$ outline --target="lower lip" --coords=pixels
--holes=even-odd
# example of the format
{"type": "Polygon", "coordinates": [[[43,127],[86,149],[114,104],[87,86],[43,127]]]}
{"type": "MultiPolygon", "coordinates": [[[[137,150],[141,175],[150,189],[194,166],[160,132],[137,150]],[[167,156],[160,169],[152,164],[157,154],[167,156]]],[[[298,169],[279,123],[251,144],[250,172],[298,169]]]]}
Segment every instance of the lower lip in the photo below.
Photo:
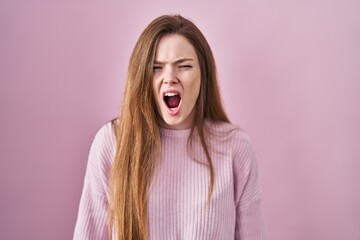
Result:
{"type": "Polygon", "coordinates": [[[168,113],[171,115],[175,116],[176,115],[180,112],[182,100],[180,100],[179,106],[177,108],[173,109],[169,108],[166,104],[167,103],[164,103],[168,113]]]}

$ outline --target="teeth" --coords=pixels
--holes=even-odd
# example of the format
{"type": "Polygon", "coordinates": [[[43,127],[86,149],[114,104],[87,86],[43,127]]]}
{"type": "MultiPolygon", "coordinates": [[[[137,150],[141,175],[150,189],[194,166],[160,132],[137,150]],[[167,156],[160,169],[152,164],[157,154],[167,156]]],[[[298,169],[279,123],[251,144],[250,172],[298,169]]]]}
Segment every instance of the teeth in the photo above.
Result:
{"type": "Polygon", "coordinates": [[[169,93],[165,93],[165,96],[170,97],[178,95],[177,93],[167,92],[169,93]]]}

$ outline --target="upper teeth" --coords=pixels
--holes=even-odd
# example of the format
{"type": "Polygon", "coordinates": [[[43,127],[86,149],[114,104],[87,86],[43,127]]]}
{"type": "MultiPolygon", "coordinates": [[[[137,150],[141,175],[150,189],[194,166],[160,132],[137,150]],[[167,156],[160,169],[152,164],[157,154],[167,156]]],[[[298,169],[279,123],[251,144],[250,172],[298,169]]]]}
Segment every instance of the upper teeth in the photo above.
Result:
{"type": "Polygon", "coordinates": [[[169,92],[164,94],[166,95],[164,96],[168,96],[169,97],[179,95],[177,93],[169,92]]]}

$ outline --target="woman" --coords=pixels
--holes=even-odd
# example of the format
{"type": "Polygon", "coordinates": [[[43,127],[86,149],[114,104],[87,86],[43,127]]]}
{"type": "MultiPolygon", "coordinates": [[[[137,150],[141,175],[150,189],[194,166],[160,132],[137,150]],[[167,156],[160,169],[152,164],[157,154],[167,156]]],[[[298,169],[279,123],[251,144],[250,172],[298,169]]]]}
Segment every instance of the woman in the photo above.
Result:
{"type": "Polygon", "coordinates": [[[126,89],[120,116],[104,125],[96,135],[91,147],[75,231],[74,239],[163,239],[207,240],[212,239],[238,239],[245,240],[266,238],[263,221],[261,197],[255,154],[247,136],[243,131],[230,123],[222,107],[217,83],[214,57],[206,40],[198,28],[190,21],[178,15],[172,16],[166,15],[153,20],[142,33],[133,51],[129,65],[126,89]]]}

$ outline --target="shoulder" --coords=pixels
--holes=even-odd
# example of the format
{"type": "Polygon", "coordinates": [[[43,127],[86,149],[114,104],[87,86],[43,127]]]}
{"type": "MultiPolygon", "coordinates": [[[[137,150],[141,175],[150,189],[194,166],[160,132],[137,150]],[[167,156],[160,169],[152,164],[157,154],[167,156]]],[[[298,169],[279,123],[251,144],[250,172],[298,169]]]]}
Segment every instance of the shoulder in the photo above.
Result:
{"type": "Polygon", "coordinates": [[[236,147],[240,147],[238,146],[249,144],[251,145],[251,141],[249,136],[246,131],[245,131],[241,128],[233,123],[216,121],[206,120],[205,122],[205,126],[206,132],[209,136],[209,137],[225,143],[230,146],[234,145],[236,147]]]}
{"type": "Polygon", "coordinates": [[[89,153],[86,173],[85,178],[85,182],[91,189],[95,193],[105,196],[108,194],[108,182],[111,170],[112,164],[114,159],[116,146],[116,140],[113,129],[111,121],[109,121],[101,126],[96,133],[91,145],[89,153]]]}
{"type": "Polygon", "coordinates": [[[223,152],[227,155],[231,155],[234,162],[234,164],[250,164],[256,158],[255,149],[251,140],[247,132],[238,126],[234,124],[226,122],[217,122],[206,120],[205,123],[205,129],[206,139],[211,148],[216,149],[220,152],[223,152]]]}
{"type": "Polygon", "coordinates": [[[112,145],[110,144],[115,140],[115,136],[114,132],[113,123],[112,121],[108,121],[100,127],[96,133],[94,138],[94,142],[100,144],[105,147],[108,145],[112,145]]]}
{"type": "Polygon", "coordinates": [[[115,153],[116,143],[116,139],[112,121],[108,121],[108,122],[102,125],[96,133],[94,138],[92,142],[90,153],[91,156],[93,161],[97,162],[93,164],[99,165],[97,164],[104,165],[109,165],[112,161],[115,153]]]}

